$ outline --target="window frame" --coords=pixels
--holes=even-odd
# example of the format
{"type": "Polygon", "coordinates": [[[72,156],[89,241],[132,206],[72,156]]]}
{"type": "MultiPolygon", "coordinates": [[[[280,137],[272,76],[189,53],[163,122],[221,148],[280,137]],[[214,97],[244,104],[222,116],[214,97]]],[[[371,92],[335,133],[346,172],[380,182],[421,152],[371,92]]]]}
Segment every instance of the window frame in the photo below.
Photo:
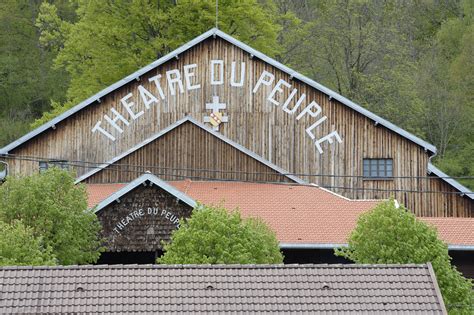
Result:
{"type": "Polygon", "coordinates": [[[56,167],[60,169],[69,171],[70,169],[69,162],[66,160],[49,160],[47,161],[39,161],[39,171],[40,173],[45,171],[49,169],[49,168],[56,167]]]}
{"type": "Polygon", "coordinates": [[[393,158],[363,158],[362,165],[362,176],[364,180],[394,180],[393,173],[393,158]]]}

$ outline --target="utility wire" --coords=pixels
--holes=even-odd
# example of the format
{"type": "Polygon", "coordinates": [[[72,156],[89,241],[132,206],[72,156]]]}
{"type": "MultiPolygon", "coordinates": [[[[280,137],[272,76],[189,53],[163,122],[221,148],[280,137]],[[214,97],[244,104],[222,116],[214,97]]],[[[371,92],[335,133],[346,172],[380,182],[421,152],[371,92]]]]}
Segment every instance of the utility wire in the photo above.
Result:
{"type": "MultiPolygon", "coordinates": [[[[0,156],[9,159],[28,160],[42,162],[51,162],[60,161],[68,165],[73,165],[70,163],[74,163],[85,165],[91,165],[87,167],[104,169],[111,166],[128,167],[137,167],[151,169],[167,170],[188,171],[237,174],[256,175],[275,175],[275,173],[269,172],[251,172],[236,170],[222,170],[210,169],[188,168],[165,167],[153,165],[142,165],[123,163],[94,162],[82,160],[65,160],[55,159],[48,157],[30,156],[24,155],[6,154],[0,156]]],[[[361,175],[347,175],[325,174],[301,173],[284,172],[276,174],[278,175],[304,177],[323,177],[346,178],[351,178],[370,179],[372,178],[361,175]]],[[[445,179],[464,179],[473,180],[474,176],[435,176],[437,177],[429,176],[392,176],[388,179],[432,179],[436,178],[445,179]]]]}
{"type": "MultiPolygon", "coordinates": [[[[355,187],[319,185],[315,185],[318,187],[330,189],[352,190],[359,191],[390,192],[399,192],[422,193],[458,195],[474,194],[474,192],[462,192],[442,191],[407,189],[391,189],[375,188],[355,187]]],[[[165,176],[182,179],[207,180],[214,180],[232,182],[268,183],[269,184],[286,184],[279,181],[260,180],[238,179],[220,178],[199,176],[172,174],[165,172],[153,172],[154,175],[161,176],[165,176]]],[[[145,166],[128,164],[115,165],[117,164],[108,164],[108,168],[101,168],[101,170],[110,171],[118,171],[126,173],[132,173],[140,175],[150,170],[145,166]],[[128,169],[121,168],[126,165],[128,169]]],[[[253,175],[264,174],[273,177],[284,177],[284,174],[274,173],[263,173],[241,172],[236,171],[237,174],[253,175]]],[[[44,159],[30,158],[16,156],[14,159],[30,161],[45,161],[44,159]]],[[[81,168],[90,168],[90,166],[86,166],[81,163],[77,163],[67,162],[66,165],[81,168]]],[[[189,170],[194,171],[194,169],[182,169],[166,168],[164,169],[175,171],[189,170]]],[[[314,184],[299,184],[291,183],[300,186],[309,186],[314,187],[314,184]]],[[[432,179],[434,177],[428,177],[432,179]]],[[[212,172],[213,170],[208,170],[212,172]]]]}

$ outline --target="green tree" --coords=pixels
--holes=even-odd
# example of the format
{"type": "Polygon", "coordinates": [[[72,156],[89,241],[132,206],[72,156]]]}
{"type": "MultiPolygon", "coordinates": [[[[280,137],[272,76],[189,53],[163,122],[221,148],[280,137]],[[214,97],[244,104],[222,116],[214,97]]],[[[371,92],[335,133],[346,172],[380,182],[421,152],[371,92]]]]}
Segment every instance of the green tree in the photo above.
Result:
{"type": "Polygon", "coordinates": [[[240,213],[236,210],[230,213],[222,207],[211,207],[200,205],[194,209],[191,217],[185,220],[179,229],[173,232],[170,243],[164,244],[164,255],[158,259],[158,263],[167,264],[275,264],[282,263],[283,259],[275,234],[261,220],[253,219],[242,219],[240,213]]]}
{"type": "Polygon", "coordinates": [[[2,232],[0,235],[0,266],[17,265],[55,265],[56,259],[51,248],[44,245],[44,243],[41,237],[34,237],[32,229],[23,225],[20,221],[16,221],[11,224],[0,221],[0,229],[2,232]]]}
{"type": "MultiPolygon", "coordinates": [[[[35,25],[35,21],[41,1],[35,0],[6,0],[0,2],[0,113],[0,147],[25,133],[29,128],[29,123],[49,108],[50,99],[64,100],[65,92],[68,80],[65,72],[60,69],[51,68],[55,54],[41,46],[38,41],[40,34],[35,25]]],[[[67,5],[65,0],[56,0],[55,2],[61,9],[59,13],[64,17],[63,10],[67,5]]]]}
{"type": "Polygon", "coordinates": [[[471,308],[473,301],[472,282],[461,275],[451,263],[447,245],[438,238],[436,230],[432,227],[420,221],[402,206],[397,208],[393,200],[380,204],[371,211],[361,215],[354,230],[350,235],[348,247],[336,249],[335,254],[349,259],[357,263],[368,264],[404,264],[413,263],[417,264],[431,262],[447,308],[454,314],[471,314],[471,308]]]}
{"type": "Polygon", "coordinates": [[[0,266],[17,265],[55,265],[56,259],[51,248],[45,246],[41,237],[38,238],[33,235],[33,229],[24,226],[20,221],[16,221],[10,224],[0,221],[0,229],[3,233],[0,233],[0,266]]]}
{"type": "Polygon", "coordinates": [[[361,1],[304,1],[309,13],[302,14],[306,19],[303,28],[296,37],[299,44],[295,49],[293,45],[292,57],[287,60],[289,64],[319,82],[337,91],[341,94],[382,116],[415,132],[417,127],[416,119],[422,110],[414,88],[415,79],[412,75],[416,70],[416,60],[412,55],[412,46],[404,26],[411,21],[404,10],[393,1],[361,1]]]}
{"type": "MultiPolygon", "coordinates": [[[[37,24],[41,30],[41,44],[59,50],[55,63],[56,68],[63,69],[70,75],[71,79],[67,92],[67,101],[60,106],[56,105],[53,110],[35,123],[35,127],[44,122],[127,75],[146,65],[204,32],[215,26],[215,0],[197,1],[193,0],[173,1],[135,1],[121,0],[119,1],[78,1],[77,13],[77,22],[61,21],[54,7],[46,2],[41,6],[37,24]]],[[[277,38],[279,27],[274,21],[271,10],[264,9],[256,0],[243,0],[239,1],[221,0],[219,4],[219,28],[261,50],[273,56],[278,52],[277,38]]]]}
{"type": "MultiPolygon", "coordinates": [[[[421,121],[425,133],[428,139],[438,147],[438,155],[435,163],[448,174],[458,176],[474,176],[474,160],[472,156],[474,145],[474,11],[474,3],[469,0],[461,1],[460,14],[452,17],[443,22],[434,37],[430,49],[422,56],[420,70],[417,76],[417,91],[424,104],[425,110],[425,115],[421,121]]],[[[465,180],[462,183],[474,190],[474,180],[465,180]]]]}
{"type": "Polygon", "coordinates": [[[31,228],[34,238],[42,238],[45,247],[50,247],[59,264],[65,265],[72,264],[81,264],[95,262],[100,254],[100,240],[99,236],[100,224],[93,211],[88,210],[86,193],[84,185],[74,185],[74,178],[70,173],[56,168],[52,168],[40,174],[20,178],[8,177],[4,184],[0,185],[0,220],[8,224],[12,224],[19,219],[26,227],[31,228]]]}

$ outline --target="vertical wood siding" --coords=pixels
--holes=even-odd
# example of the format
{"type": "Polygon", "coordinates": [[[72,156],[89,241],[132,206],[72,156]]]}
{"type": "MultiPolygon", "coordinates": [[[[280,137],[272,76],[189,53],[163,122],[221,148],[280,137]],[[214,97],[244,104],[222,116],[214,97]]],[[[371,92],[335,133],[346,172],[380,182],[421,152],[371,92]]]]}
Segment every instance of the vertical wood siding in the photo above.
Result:
{"type": "MultiPolygon", "coordinates": [[[[70,160],[80,160],[102,163],[116,156],[188,114],[200,121],[211,112],[204,107],[216,94],[226,105],[229,122],[220,125],[220,132],[227,137],[284,169],[297,174],[311,174],[315,176],[299,176],[307,181],[319,184],[351,198],[382,198],[395,197],[418,215],[428,216],[474,216],[474,201],[454,194],[403,192],[397,190],[422,191],[455,191],[438,178],[430,179],[397,178],[393,180],[375,181],[362,179],[362,158],[393,158],[393,176],[422,177],[427,175],[428,154],[418,145],[380,125],[333,99],[267,64],[219,38],[211,38],[192,48],[175,59],[170,61],[103,98],[100,103],[96,103],[58,124],[55,130],[49,130],[9,153],[27,156],[36,156],[70,160]],[[184,65],[193,63],[198,65],[196,81],[202,85],[201,89],[188,91],[172,96],[162,77],[162,84],[166,98],[129,125],[114,143],[99,133],[92,133],[90,129],[113,107],[125,116],[130,117],[120,103],[120,99],[133,91],[136,112],[145,109],[137,90],[139,83],[154,93],[156,87],[147,81],[153,76],[176,68],[182,70],[184,65]],[[314,131],[319,139],[336,129],[344,142],[331,144],[323,143],[324,154],[320,155],[304,130],[316,120],[305,117],[297,122],[295,114],[291,116],[265,99],[273,87],[262,86],[254,95],[252,90],[263,69],[275,74],[275,83],[280,79],[284,79],[298,89],[297,97],[303,93],[308,95],[302,107],[314,100],[319,103],[328,119],[314,131]],[[211,59],[223,59],[225,66],[230,67],[232,61],[246,62],[248,75],[243,88],[230,87],[230,69],[225,71],[225,85],[209,85],[210,70],[208,66],[211,59]]],[[[211,140],[192,138],[195,143],[188,143],[184,149],[180,133],[175,133],[175,137],[167,140],[167,146],[176,147],[173,152],[155,151],[158,166],[187,168],[208,165],[222,169],[231,169],[238,167],[246,171],[258,171],[262,169],[261,165],[243,160],[238,165],[235,153],[222,147],[216,153],[205,149],[206,155],[199,151],[211,140]],[[210,164],[206,159],[215,160],[210,164]]],[[[38,170],[38,162],[18,161],[9,160],[12,173],[29,174],[38,170]]],[[[283,87],[284,92],[274,98],[283,103],[291,91],[283,87]]],[[[208,173],[191,172],[193,176],[213,177],[208,173]]],[[[151,163],[144,155],[137,163],[151,163]]],[[[78,168],[78,176],[86,172],[88,168],[78,168]]],[[[116,175],[115,179],[130,178],[125,175],[116,175]]],[[[179,131],[184,135],[187,131],[183,128],[179,131]]]]}

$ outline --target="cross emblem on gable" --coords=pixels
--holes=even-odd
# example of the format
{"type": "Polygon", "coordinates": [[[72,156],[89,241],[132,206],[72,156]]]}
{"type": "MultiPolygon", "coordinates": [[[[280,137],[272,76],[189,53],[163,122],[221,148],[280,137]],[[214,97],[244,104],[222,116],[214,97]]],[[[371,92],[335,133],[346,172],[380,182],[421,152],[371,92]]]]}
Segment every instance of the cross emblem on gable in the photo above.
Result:
{"type": "Polygon", "coordinates": [[[219,97],[217,96],[213,96],[212,99],[212,103],[206,103],[206,109],[208,110],[212,110],[212,111],[209,116],[205,116],[203,121],[212,124],[213,130],[219,130],[219,125],[222,123],[228,122],[228,116],[226,116],[222,113],[219,111],[227,108],[225,103],[220,103],[219,101],[219,97]]]}

